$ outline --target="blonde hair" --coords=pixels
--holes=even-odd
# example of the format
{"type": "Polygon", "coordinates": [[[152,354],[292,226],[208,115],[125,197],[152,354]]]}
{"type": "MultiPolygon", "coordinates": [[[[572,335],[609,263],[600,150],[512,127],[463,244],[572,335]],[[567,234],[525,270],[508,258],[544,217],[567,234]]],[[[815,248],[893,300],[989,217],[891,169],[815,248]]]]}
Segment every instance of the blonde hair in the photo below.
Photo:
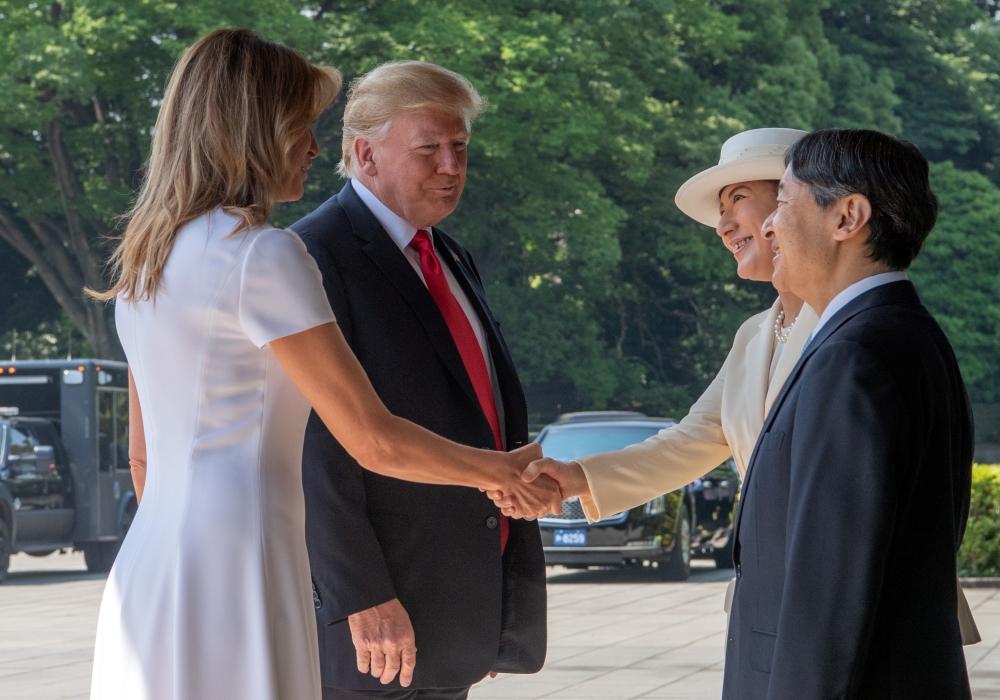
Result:
{"type": "Polygon", "coordinates": [[[171,75],[157,119],[144,180],[135,204],[127,216],[128,226],[112,256],[111,265],[116,282],[106,293],[88,292],[97,299],[109,300],[121,295],[126,302],[155,298],[169,254],[181,226],[218,207],[243,219],[237,232],[266,222],[288,171],[291,148],[340,92],[341,76],[335,68],[314,66],[293,49],[264,39],[249,30],[231,29],[212,32],[184,51],[171,75]]]}
{"type": "Polygon", "coordinates": [[[342,157],[337,170],[345,178],[356,177],[356,165],[353,161],[353,146],[356,138],[362,137],[376,144],[388,134],[393,118],[407,112],[423,109],[433,109],[461,117],[467,130],[486,108],[486,101],[465,77],[435,64],[417,61],[387,62],[351,82],[343,119],[342,157]]]}

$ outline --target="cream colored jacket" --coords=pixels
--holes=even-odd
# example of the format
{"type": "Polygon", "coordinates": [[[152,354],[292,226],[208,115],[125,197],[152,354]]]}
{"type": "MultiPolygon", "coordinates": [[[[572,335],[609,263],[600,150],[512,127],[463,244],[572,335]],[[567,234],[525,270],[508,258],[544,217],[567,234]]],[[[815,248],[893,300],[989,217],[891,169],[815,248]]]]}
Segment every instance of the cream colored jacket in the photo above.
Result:
{"type": "Polygon", "coordinates": [[[731,350],[721,370],[684,419],[643,442],[618,451],[591,455],[577,460],[582,466],[590,485],[592,498],[581,497],[581,503],[589,520],[594,521],[645,503],[655,497],[680,488],[710,471],[732,455],[742,478],[767,414],[800,356],[805,343],[818,321],[818,315],[805,304],[781,352],[773,377],[769,381],[769,372],[775,343],[774,324],[781,307],[779,298],[771,308],[748,319],[738,330],[731,350]]]}

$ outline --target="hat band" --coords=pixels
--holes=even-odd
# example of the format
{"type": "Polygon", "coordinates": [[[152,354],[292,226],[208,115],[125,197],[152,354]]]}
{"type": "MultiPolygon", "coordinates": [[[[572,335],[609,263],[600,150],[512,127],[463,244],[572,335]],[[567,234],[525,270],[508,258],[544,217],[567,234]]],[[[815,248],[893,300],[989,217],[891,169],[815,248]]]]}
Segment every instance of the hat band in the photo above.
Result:
{"type": "Polygon", "coordinates": [[[769,156],[784,156],[790,145],[782,144],[775,145],[751,146],[742,148],[734,151],[723,152],[720,158],[719,165],[727,164],[734,161],[752,157],[769,156]]]}

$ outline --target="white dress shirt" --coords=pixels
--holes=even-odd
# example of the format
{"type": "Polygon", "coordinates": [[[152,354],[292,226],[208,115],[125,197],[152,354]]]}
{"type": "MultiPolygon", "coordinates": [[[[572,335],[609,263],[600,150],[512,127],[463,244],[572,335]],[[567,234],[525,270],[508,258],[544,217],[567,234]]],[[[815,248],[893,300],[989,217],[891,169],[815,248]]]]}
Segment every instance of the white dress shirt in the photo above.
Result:
{"type": "MultiPolygon", "coordinates": [[[[364,185],[358,179],[352,179],[351,183],[354,190],[400,249],[426,288],[426,283],[422,271],[419,253],[409,246],[416,233],[419,229],[403,219],[385,205],[364,185]]],[[[441,266],[450,290],[467,317],[473,329],[482,352],[490,377],[502,438],[506,444],[505,420],[502,400],[498,386],[494,364],[482,323],[467,296],[447,263],[443,260],[441,266]]],[[[435,253],[441,258],[441,252],[435,245],[435,253]]],[[[427,230],[431,234],[433,240],[433,231],[427,230]]]]}
{"type": "Polygon", "coordinates": [[[906,271],[894,271],[877,274],[859,281],[846,288],[833,298],[822,314],[806,345],[807,347],[824,326],[835,314],[860,295],[877,287],[894,282],[908,280],[906,271]]]}

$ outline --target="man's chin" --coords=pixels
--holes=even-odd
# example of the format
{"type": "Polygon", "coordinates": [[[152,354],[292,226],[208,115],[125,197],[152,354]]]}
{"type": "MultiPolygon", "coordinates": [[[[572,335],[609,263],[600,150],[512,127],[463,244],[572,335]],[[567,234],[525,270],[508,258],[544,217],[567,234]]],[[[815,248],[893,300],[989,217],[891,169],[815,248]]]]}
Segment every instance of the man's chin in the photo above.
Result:
{"type": "Polygon", "coordinates": [[[785,278],[780,266],[776,266],[773,274],[771,280],[772,285],[777,289],[782,289],[786,290],[789,289],[788,282],[785,278]]]}
{"type": "Polygon", "coordinates": [[[454,200],[440,200],[431,207],[431,211],[438,222],[451,214],[457,208],[458,202],[458,198],[454,198],[454,200]]]}

